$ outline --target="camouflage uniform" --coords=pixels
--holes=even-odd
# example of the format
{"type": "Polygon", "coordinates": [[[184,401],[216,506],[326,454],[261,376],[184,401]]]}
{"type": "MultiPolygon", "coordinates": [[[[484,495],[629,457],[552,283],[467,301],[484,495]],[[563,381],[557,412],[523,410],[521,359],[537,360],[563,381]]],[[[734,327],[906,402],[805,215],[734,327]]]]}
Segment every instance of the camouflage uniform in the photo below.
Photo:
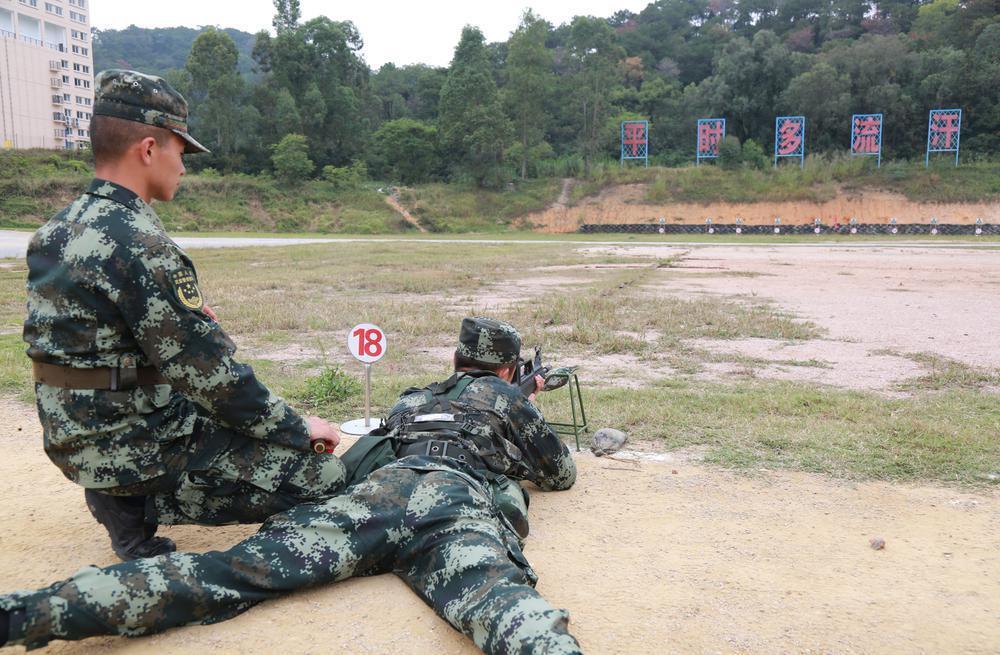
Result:
{"type": "MultiPolygon", "coordinates": [[[[365,575],[392,572],[400,577],[450,624],[470,637],[486,653],[580,653],[579,645],[567,631],[568,613],[552,608],[533,588],[537,579],[523,555],[513,524],[524,521],[525,504],[518,486],[506,504],[499,491],[507,477],[531,480],[546,490],[567,489],[575,482],[576,468],[569,451],[518,388],[487,372],[477,370],[453,404],[470,416],[477,411],[494,413],[504,425],[506,439],[492,433],[493,444],[502,454],[493,460],[493,471],[449,456],[405,455],[375,471],[341,495],[316,504],[304,504],[268,520],[256,534],[227,551],[198,554],[174,554],[103,568],[85,568],[68,580],[38,591],[0,596],[0,607],[9,611],[23,608],[23,620],[14,621],[9,642],[38,648],[52,639],[77,639],[100,634],[142,635],[179,625],[216,622],[237,615],[258,602],[298,588],[365,575]]],[[[409,422],[395,420],[421,406],[424,390],[412,389],[403,394],[386,422],[404,427],[409,422]]],[[[448,439],[440,430],[432,436],[448,439]]]]}
{"type": "MultiPolygon", "coordinates": [[[[257,380],[251,368],[234,360],[235,346],[217,323],[205,314],[192,261],[168,236],[154,210],[130,189],[97,178],[85,193],[36,232],[28,248],[27,314],[23,333],[32,361],[77,369],[119,369],[126,372],[153,366],[164,379],[162,384],[126,385],[119,390],[67,388],[36,382],[36,401],[47,454],[69,479],[87,488],[114,495],[149,496],[146,513],[162,524],[255,522],[304,500],[329,496],[343,486],[344,468],[335,456],[316,456],[310,449],[309,430],[301,417],[257,380]]],[[[185,138],[189,150],[204,149],[186,134],[184,100],[158,78],[122,71],[109,71],[97,76],[99,113],[164,127],[185,138]]]]}

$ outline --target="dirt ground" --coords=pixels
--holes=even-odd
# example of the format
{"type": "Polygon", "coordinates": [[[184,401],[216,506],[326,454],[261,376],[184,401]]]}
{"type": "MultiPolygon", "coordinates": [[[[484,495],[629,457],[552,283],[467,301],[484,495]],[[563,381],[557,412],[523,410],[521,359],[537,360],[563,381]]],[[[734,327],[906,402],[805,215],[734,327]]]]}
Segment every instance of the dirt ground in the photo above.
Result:
{"type": "MultiPolygon", "coordinates": [[[[588,653],[1000,653],[1000,491],[971,492],[939,486],[852,482],[793,472],[734,473],[702,465],[697,451],[664,453],[636,449],[605,460],[581,452],[579,482],[570,492],[532,493],[532,532],[526,553],[542,579],[538,589],[555,605],[570,610],[571,629],[588,653]],[[886,541],[882,551],[869,547],[873,537],[886,541]]],[[[818,359],[824,366],[767,367],[819,383],[888,392],[897,381],[921,374],[921,367],[902,354],[930,352],[978,366],[1000,367],[995,345],[1000,341],[1000,256],[994,251],[824,248],[789,249],[728,247],[689,250],[673,268],[661,268],[646,286],[648,293],[692,297],[708,294],[764,299],[825,329],[824,337],[804,344],[752,339],[698,343],[699,347],[776,360],[818,359]]],[[[479,652],[390,575],[305,591],[262,605],[225,624],[181,629],[138,640],[98,638],[74,644],[58,642],[41,652],[60,653],[271,653],[342,652],[346,653],[463,654],[479,652]]],[[[82,566],[114,562],[104,535],[85,510],[82,493],[45,460],[33,408],[9,400],[0,402],[0,549],[0,590],[33,587],[61,579],[82,566]]],[[[254,529],[242,526],[222,528],[173,527],[163,530],[185,550],[223,549],[254,529]]],[[[645,245],[612,252],[638,259],[664,256],[664,250],[645,245]]],[[[607,249],[580,252],[603,255],[607,249]]]]}

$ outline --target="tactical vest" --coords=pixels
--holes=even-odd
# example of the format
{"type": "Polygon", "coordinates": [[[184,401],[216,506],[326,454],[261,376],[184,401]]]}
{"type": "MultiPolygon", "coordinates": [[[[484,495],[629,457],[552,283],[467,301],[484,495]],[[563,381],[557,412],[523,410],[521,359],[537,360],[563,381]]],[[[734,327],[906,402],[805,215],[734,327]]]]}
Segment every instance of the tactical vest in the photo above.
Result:
{"type": "MultiPolygon", "coordinates": [[[[390,416],[386,423],[387,434],[397,441],[397,455],[415,454],[413,445],[442,442],[456,446],[463,455],[467,452],[473,455],[469,463],[475,468],[484,469],[497,474],[518,473],[524,468],[522,451],[508,439],[508,424],[505,416],[491,408],[476,407],[467,402],[462,402],[461,397],[468,385],[483,374],[463,372],[456,373],[443,382],[412,391],[424,394],[424,403],[390,416]]],[[[447,452],[438,453],[430,451],[421,454],[449,456],[447,452]]]]}

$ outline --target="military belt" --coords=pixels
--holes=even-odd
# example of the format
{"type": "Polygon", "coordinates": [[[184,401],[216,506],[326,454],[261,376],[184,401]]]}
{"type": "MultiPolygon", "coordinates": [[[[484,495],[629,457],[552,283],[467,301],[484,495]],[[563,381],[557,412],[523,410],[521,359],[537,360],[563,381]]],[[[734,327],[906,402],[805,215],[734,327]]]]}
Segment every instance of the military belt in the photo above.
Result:
{"type": "Polygon", "coordinates": [[[136,387],[160,384],[169,384],[168,380],[162,376],[155,367],[132,368],[122,367],[78,368],[33,361],[34,381],[51,386],[69,389],[92,390],[128,390],[136,387]]]}
{"type": "Polygon", "coordinates": [[[479,468],[483,466],[481,458],[475,454],[453,442],[431,439],[409,444],[401,444],[397,453],[397,457],[415,456],[447,457],[468,463],[475,468],[479,468]]]}

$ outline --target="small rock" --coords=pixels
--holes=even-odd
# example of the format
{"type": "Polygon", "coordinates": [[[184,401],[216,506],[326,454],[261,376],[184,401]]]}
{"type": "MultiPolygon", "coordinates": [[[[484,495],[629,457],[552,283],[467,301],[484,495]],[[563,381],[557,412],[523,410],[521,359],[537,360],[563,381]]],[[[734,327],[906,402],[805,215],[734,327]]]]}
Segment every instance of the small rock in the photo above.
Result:
{"type": "Polygon", "coordinates": [[[597,456],[611,455],[621,449],[628,440],[627,434],[619,430],[611,428],[601,428],[595,433],[590,446],[591,452],[597,456]]]}
{"type": "Polygon", "coordinates": [[[885,540],[879,537],[872,537],[869,542],[870,547],[874,550],[880,550],[884,549],[886,544],[885,540]]]}
{"type": "Polygon", "coordinates": [[[678,471],[676,469],[672,469],[671,472],[671,474],[678,474],[678,471]]]}

